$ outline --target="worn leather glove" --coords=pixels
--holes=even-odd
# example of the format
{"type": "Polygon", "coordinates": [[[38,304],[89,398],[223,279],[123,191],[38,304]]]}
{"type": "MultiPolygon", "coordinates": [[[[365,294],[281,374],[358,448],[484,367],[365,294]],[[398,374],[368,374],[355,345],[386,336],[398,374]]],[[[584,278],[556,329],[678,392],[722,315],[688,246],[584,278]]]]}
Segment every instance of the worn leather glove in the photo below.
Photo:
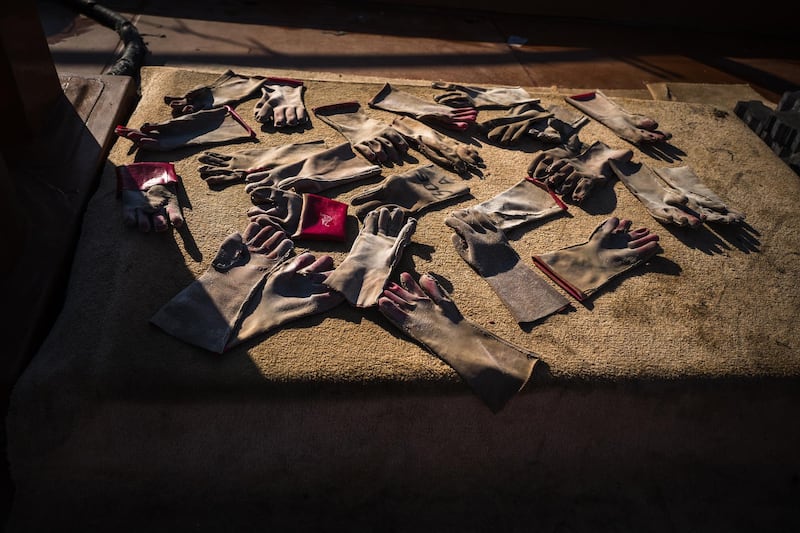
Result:
{"type": "Polygon", "coordinates": [[[442,134],[421,122],[410,117],[402,116],[393,120],[391,126],[407,140],[409,144],[424,155],[434,163],[446,169],[454,171],[459,174],[464,175],[485,167],[483,160],[475,147],[461,142],[442,134]]]}
{"type": "Polygon", "coordinates": [[[131,141],[141,150],[161,151],[169,151],[186,146],[223,144],[255,138],[256,134],[239,116],[233,109],[228,106],[200,111],[175,118],[165,122],[153,124],[145,123],[138,130],[117,125],[115,129],[115,134],[131,141]]]}
{"type": "Polygon", "coordinates": [[[467,212],[461,216],[451,215],[445,219],[445,224],[453,230],[452,242],[457,252],[468,265],[489,284],[518,323],[534,322],[564,309],[569,305],[569,301],[530,268],[524,264],[501,230],[494,225],[489,217],[479,212],[467,212]]]}
{"type": "Polygon", "coordinates": [[[457,108],[472,107],[478,109],[503,109],[526,103],[538,103],[540,100],[531,96],[526,90],[520,87],[489,87],[489,88],[441,82],[433,82],[431,87],[447,91],[435,96],[434,100],[438,103],[457,108]]]}
{"type": "Polygon", "coordinates": [[[402,210],[398,208],[381,207],[367,213],[361,231],[354,242],[348,255],[344,260],[325,281],[326,285],[342,293],[351,305],[362,308],[374,306],[382,292],[388,279],[415,231],[417,221],[413,218],[407,218],[402,210]]]}
{"type": "Polygon", "coordinates": [[[669,133],[658,130],[658,123],[652,118],[642,115],[629,112],[611,100],[599,90],[564,98],[566,101],[584,113],[611,129],[618,137],[638,145],[655,143],[667,140],[673,136],[669,133]]]}
{"type": "Polygon", "coordinates": [[[257,76],[247,76],[236,74],[232,70],[228,70],[210,84],[197,86],[181,97],[173,96],[165,96],[163,101],[171,107],[173,117],[192,113],[206,109],[210,109],[228,105],[232,107],[243,101],[255,97],[265,78],[257,76]]]}
{"type": "Polygon", "coordinates": [[[552,252],[533,256],[534,263],[557,284],[579,301],[584,301],[613,279],[633,268],[640,265],[661,251],[658,241],[659,237],[645,228],[630,230],[631,221],[614,217],[610,217],[599,225],[592,233],[586,242],[552,252]]]}
{"type": "Polygon", "coordinates": [[[403,271],[400,275],[400,285],[391,283],[378,301],[378,310],[399,330],[446,363],[455,371],[492,412],[499,412],[527,383],[539,358],[535,353],[510,343],[463,316],[451,298],[430,274],[423,274],[417,283],[409,273],[403,271]]]}
{"type": "Polygon", "coordinates": [[[528,133],[535,139],[545,143],[559,145],[568,145],[578,142],[577,137],[579,130],[590,120],[587,116],[578,113],[559,105],[551,105],[546,108],[553,116],[545,121],[536,121],[532,123],[528,133]]]}
{"type": "Polygon", "coordinates": [[[367,115],[356,101],[340,103],[317,107],[313,109],[314,115],[341,133],[350,143],[353,149],[371,162],[383,165],[402,163],[404,154],[408,151],[409,147],[404,137],[389,125],[367,115]]]}
{"type": "Polygon", "coordinates": [[[262,96],[256,104],[254,110],[255,120],[260,123],[271,125],[276,128],[293,127],[308,122],[308,115],[304,104],[303,97],[305,87],[302,81],[288,78],[279,78],[271,77],[266,79],[261,88],[262,96]]]}
{"type": "Polygon", "coordinates": [[[537,122],[544,121],[552,117],[553,113],[543,109],[535,103],[527,103],[518,105],[509,110],[506,115],[481,122],[478,127],[488,140],[496,144],[505,145],[514,144],[524,137],[534,126],[537,122]]]}
{"type": "Polygon", "coordinates": [[[453,108],[446,105],[429,102],[407,92],[393,87],[387,82],[382,89],[368,102],[370,107],[376,108],[413,117],[424,122],[432,122],[452,130],[464,131],[475,122],[478,111],[472,107],[453,108]]]}
{"type": "Polygon", "coordinates": [[[689,166],[685,166],[679,167],[667,167],[654,169],[660,178],[673,189],[685,195],[688,200],[686,206],[693,211],[699,213],[704,222],[712,222],[726,224],[742,223],[746,217],[744,213],[737,209],[728,206],[726,202],[706,185],[700,179],[689,166]]]}
{"type": "Polygon", "coordinates": [[[413,215],[447,201],[469,194],[470,189],[461,179],[431,164],[426,166],[416,168],[403,173],[390,176],[377,185],[353,197],[350,201],[351,205],[357,206],[356,216],[362,220],[370,211],[381,206],[394,207],[400,208],[406,215],[413,215]]]}
{"type": "Polygon", "coordinates": [[[262,226],[256,223],[250,223],[243,233],[233,233],[223,241],[216,256],[206,272],[180,292],[155,313],[150,322],[176,338],[216,353],[223,353],[243,317],[243,311],[254,297],[258,298],[265,279],[289,257],[293,250],[293,244],[286,234],[273,226],[262,226]]]}
{"type": "Polygon", "coordinates": [[[344,241],[346,237],[346,221],[348,205],[338,201],[310,193],[301,194],[272,187],[257,187],[250,192],[250,197],[254,206],[246,213],[251,221],[264,225],[269,224],[278,226],[294,239],[344,241]]]}
{"type": "Polygon", "coordinates": [[[117,185],[117,196],[121,198],[123,210],[123,222],[130,227],[136,227],[142,232],[156,231],[162,232],[167,230],[170,223],[177,228],[185,224],[176,190],[176,186],[179,181],[172,163],[164,162],[139,162],[116,167],[117,185]]]}

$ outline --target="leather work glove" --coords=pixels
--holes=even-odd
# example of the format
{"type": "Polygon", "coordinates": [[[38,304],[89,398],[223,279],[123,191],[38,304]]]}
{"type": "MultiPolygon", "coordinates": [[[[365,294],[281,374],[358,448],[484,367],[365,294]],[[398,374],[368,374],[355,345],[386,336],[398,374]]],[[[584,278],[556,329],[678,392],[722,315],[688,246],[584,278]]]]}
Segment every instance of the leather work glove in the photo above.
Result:
{"type": "Polygon", "coordinates": [[[251,173],[246,176],[245,192],[250,193],[257,187],[268,186],[287,190],[291,189],[299,193],[308,192],[315,193],[373,177],[380,174],[381,167],[368,163],[354,153],[350,145],[346,143],[314,153],[303,159],[268,170],[251,173]]]}
{"type": "Polygon", "coordinates": [[[387,83],[368,103],[370,107],[376,108],[413,117],[424,122],[432,122],[452,130],[464,131],[475,122],[478,111],[472,107],[453,108],[446,105],[428,102],[407,92],[397,89],[387,83]]]}
{"type": "Polygon", "coordinates": [[[345,300],[343,296],[324,285],[324,281],[333,269],[333,258],[327,254],[317,258],[310,253],[306,252],[291,260],[284,262],[270,274],[249,299],[242,311],[240,319],[234,332],[225,348],[227,350],[244,342],[302,318],[323,313],[337,306],[345,300]]]}
{"type": "Polygon", "coordinates": [[[341,133],[350,143],[353,149],[371,162],[382,165],[403,163],[403,157],[409,148],[405,138],[389,125],[368,116],[361,108],[357,102],[345,102],[317,107],[313,109],[314,114],[323,121],[341,133]]]}
{"type": "Polygon", "coordinates": [[[149,321],[167,333],[186,342],[216,353],[223,353],[242,318],[242,313],[252,298],[258,297],[265,279],[285,261],[293,251],[293,243],[284,232],[274,227],[250,223],[243,234],[233,233],[223,241],[216,256],[205,273],[180,292],[155,313],[149,321]]]}
{"type": "Polygon", "coordinates": [[[470,213],[480,213],[488,217],[497,228],[505,232],[538,220],[542,220],[566,211],[567,206],[543,184],[533,181],[523,179],[513,186],[485,201],[467,208],[453,212],[453,216],[464,218],[470,213]]]}
{"type": "Polygon", "coordinates": [[[460,179],[431,164],[426,166],[413,169],[400,174],[389,176],[376,186],[369,189],[351,198],[350,203],[354,206],[359,206],[355,215],[362,220],[369,212],[381,206],[396,207],[400,209],[407,215],[413,215],[454,198],[469,194],[470,190],[460,179]]]}
{"type": "Polygon", "coordinates": [[[175,186],[179,181],[172,163],[162,162],[139,162],[116,167],[117,185],[117,196],[121,198],[123,209],[123,222],[130,227],[136,227],[142,232],[156,231],[162,232],[167,230],[170,223],[177,228],[185,224],[175,186]]]}
{"type": "Polygon", "coordinates": [[[608,162],[627,162],[632,158],[633,152],[628,149],[612,149],[600,141],[596,141],[589,148],[578,154],[572,155],[572,151],[568,148],[558,147],[553,149],[537,152],[528,168],[529,176],[547,184],[549,188],[558,194],[569,198],[579,204],[585,200],[594,188],[603,185],[615,175],[608,162]]]}
{"type": "Polygon", "coordinates": [[[162,123],[153,124],[145,123],[138,130],[117,125],[115,129],[115,134],[131,141],[141,150],[161,151],[168,151],[187,146],[221,144],[256,138],[255,133],[231,107],[223,107],[200,111],[178,117],[162,123]]]}
{"type": "Polygon", "coordinates": [[[354,242],[348,255],[327,279],[324,283],[329,287],[342,293],[352,306],[362,308],[374,306],[382,292],[388,279],[415,231],[417,221],[413,218],[406,219],[404,212],[398,208],[381,207],[367,213],[361,231],[354,242]]]}
{"type": "Polygon", "coordinates": [[[342,242],[346,237],[346,221],[348,205],[335,200],[309,193],[300,194],[271,187],[257,187],[250,192],[250,197],[254,206],[246,213],[251,221],[264,225],[271,224],[281,228],[293,239],[326,240],[342,242]]]}
{"type": "Polygon", "coordinates": [[[193,113],[198,111],[220,107],[227,105],[233,107],[241,102],[256,96],[258,90],[265,81],[265,77],[237,75],[232,70],[228,70],[210,84],[197,86],[181,97],[171,96],[164,96],[164,102],[171,107],[173,117],[193,113]]]}
{"type": "Polygon", "coordinates": [[[686,206],[693,211],[699,213],[704,222],[712,222],[726,224],[742,223],[746,217],[744,213],[728,206],[726,202],[700,180],[691,168],[687,166],[667,167],[654,169],[657,175],[673,189],[685,195],[688,200],[686,206]]]}
{"type": "Polygon", "coordinates": [[[277,78],[271,77],[266,79],[261,88],[262,95],[260,99],[255,105],[254,111],[255,119],[259,123],[272,125],[276,128],[293,127],[308,122],[308,115],[303,101],[304,85],[302,81],[286,78],[277,78]]]}
{"type": "Polygon", "coordinates": [[[471,146],[444,135],[430,127],[410,117],[402,116],[393,120],[391,126],[406,139],[409,144],[439,166],[462,175],[475,171],[486,166],[477,149],[471,146]]]}
{"type": "Polygon", "coordinates": [[[534,322],[565,309],[570,302],[530,268],[524,264],[501,230],[497,228],[487,216],[479,212],[468,212],[464,216],[452,215],[445,219],[445,224],[453,230],[452,242],[457,252],[468,265],[488,283],[518,323],[534,322]]]}
{"type": "Polygon", "coordinates": [[[484,121],[479,124],[479,129],[489,141],[502,145],[509,145],[517,142],[531,130],[536,122],[543,121],[553,117],[553,113],[542,109],[535,102],[526,104],[521,104],[510,109],[506,115],[484,121]]]}
{"type": "Polygon", "coordinates": [[[499,412],[527,383],[539,358],[535,353],[510,343],[463,316],[451,298],[430,274],[423,274],[417,283],[409,273],[403,271],[400,275],[400,285],[391,283],[378,301],[378,310],[399,330],[450,366],[493,413],[499,412]]]}
{"type": "Polygon", "coordinates": [[[610,217],[599,225],[592,233],[586,242],[548,253],[533,256],[534,263],[557,284],[579,301],[586,300],[603,286],[618,276],[643,263],[661,251],[659,237],[645,228],[630,230],[631,221],[614,217],[610,217]]]}
{"type": "Polygon", "coordinates": [[[532,97],[526,90],[520,87],[492,87],[488,88],[441,82],[433,82],[431,87],[447,91],[435,96],[434,100],[438,103],[457,108],[470,107],[478,109],[506,109],[520,104],[531,103],[537,103],[541,100],[532,97]]]}
{"type": "Polygon", "coordinates": [[[247,176],[256,172],[268,170],[304,159],[313,154],[323,151],[327,148],[323,140],[317,140],[301,143],[292,143],[277,147],[257,148],[226,153],[214,151],[206,151],[198,157],[198,161],[204,164],[197,168],[201,178],[211,187],[219,188],[244,181],[247,176]]]}
{"type": "Polygon", "coordinates": [[[611,100],[601,91],[597,90],[592,92],[566,97],[566,101],[587,115],[608,127],[619,137],[636,145],[651,144],[670,139],[673,135],[658,130],[658,123],[651,118],[638,114],[632,114],[611,100]]]}
{"type": "Polygon", "coordinates": [[[577,137],[579,130],[590,120],[587,116],[575,112],[562,106],[552,105],[546,109],[553,115],[546,122],[540,121],[533,122],[528,132],[533,138],[545,143],[559,145],[568,145],[578,142],[577,137]]]}

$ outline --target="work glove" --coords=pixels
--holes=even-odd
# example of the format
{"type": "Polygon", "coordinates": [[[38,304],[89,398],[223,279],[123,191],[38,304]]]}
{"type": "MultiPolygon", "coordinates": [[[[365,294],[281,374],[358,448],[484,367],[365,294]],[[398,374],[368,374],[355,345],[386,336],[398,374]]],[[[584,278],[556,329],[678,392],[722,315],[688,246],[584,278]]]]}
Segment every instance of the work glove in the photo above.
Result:
{"type": "Polygon", "coordinates": [[[176,338],[216,353],[223,353],[242,319],[243,311],[254,297],[259,297],[264,280],[287,259],[293,250],[293,242],[281,231],[274,226],[262,226],[256,223],[250,223],[243,233],[233,233],[223,241],[216,256],[206,272],[180,292],[155,313],[150,322],[176,338]]]}
{"type": "Polygon", "coordinates": [[[300,160],[267,170],[248,174],[245,178],[245,190],[248,194],[258,187],[267,186],[288,190],[292,189],[297,193],[309,192],[314,193],[373,177],[381,173],[381,168],[362,159],[355,154],[349,144],[345,142],[337,146],[314,153],[300,160]]]}
{"type": "Polygon", "coordinates": [[[267,277],[246,303],[234,332],[225,348],[227,350],[244,342],[302,318],[319,314],[328,311],[344,301],[344,296],[324,285],[324,281],[333,268],[333,258],[327,254],[317,258],[310,253],[306,252],[281,264],[267,277]]]}
{"type": "Polygon", "coordinates": [[[534,221],[545,219],[566,211],[567,206],[543,184],[538,182],[523,179],[516,184],[488,200],[461,210],[453,212],[454,216],[466,218],[469,213],[480,213],[488,217],[497,228],[506,232],[534,221]]]}
{"type": "Polygon", "coordinates": [[[254,206],[248,210],[247,214],[251,221],[264,225],[271,224],[279,227],[294,240],[300,239],[338,241],[344,241],[346,237],[346,221],[348,205],[338,201],[310,193],[299,194],[294,192],[271,187],[257,187],[250,192],[250,197],[254,206]]]}
{"type": "Polygon", "coordinates": [[[552,113],[552,117],[546,121],[537,120],[532,123],[528,133],[535,139],[548,144],[561,145],[567,145],[578,142],[577,137],[579,130],[590,120],[587,116],[575,112],[562,106],[556,105],[552,105],[547,108],[548,112],[552,113]]]}
{"type": "Polygon", "coordinates": [[[470,107],[478,109],[503,109],[526,103],[537,103],[541,100],[532,97],[526,90],[520,87],[492,87],[488,88],[441,82],[433,82],[431,87],[447,91],[434,97],[434,101],[452,107],[459,108],[470,107]]]}
{"type": "Polygon", "coordinates": [[[262,96],[255,105],[254,112],[255,120],[260,123],[271,125],[277,128],[292,127],[308,122],[308,115],[304,104],[303,97],[305,87],[302,81],[286,78],[277,78],[271,77],[266,79],[261,88],[262,96]]]}
{"type": "Polygon", "coordinates": [[[391,122],[392,127],[402,135],[410,145],[434,163],[444,168],[463,175],[486,167],[477,149],[471,146],[444,135],[430,127],[410,117],[403,116],[395,119],[391,122]]]}
{"type": "Polygon", "coordinates": [[[265,78],[257,76],[247,76],[235,74],[232,70],[228,70],[210,84],[197,86],[181,97],[171,96],[164,96],[164,102],[171,107],[173,117],[197,112],[202,110],[220,107],[226,105],[234,107],[241,102],[256,96],[259,88],[263,85],[265,78]]]}
{"type": "Polygon", "coordinates": [[[612,149],[600,141],[597,141],[580,153],[576,154],[568,147],[561,146],[535,153],[527,171],[529,176],[547,184],[551,190],[579,204],[584,201],[595,188],[604,184],[615,175],[609,165],[610,161],[627,163],[632,157],[634,152],[628,149],[612,149]]]}
{"type": "Polygon", "coordinates": [[[478,111],[473,107],[453,108],[446,105],[429,102],[404,91],[397,89],[387,83],[368,103],[370,107],[376,108],[413,117],[424,122],[432,122],[452,130],[464,131],[475,122],[478,111]]]}
{"type": "Polygon", "coordinates": [[[553,117],[553,113],[543,109],[535,103],[517,105],[508,111],[505,115],[484,121],[478,124],[479,129],[488,140],[496,144],[505,145],[510,145],[519,141],[533,128],[535,123],[546,120],[553,117]]]}
{"type": "Polygon", "coordinates": [[[214,145],[255,138],[256,134],[239,116],[233,109],[228,106],[200,111],[175,118],[165,122],[153,124],[145,123],[137,130],[118,125],[115,129],[115,134],[131,141],[141,150],[161,151],[169,151],[186,146],[203,145],[214,145]]]}
{"type": "Polygon", "coordinates": [[[350,203],[354,206],[359,206],[356,211],[356,216],[362,220],[369,212],[381,206],[400,209],[407,215],[413,215],[454,198],[469,194],[470,190],[460,179],[431,164],[426,166],[417,168],[387,177],[379,184],[351,198],[350,203]]]}
{"type": "Polygon", "coordinates": [[[729,207],[725,201],[700,180],[691,168],[687,166],[680,167],[667,167],[654,169],[657,175],[673,189],[685,195],[688,200],[686,206],[693,211],[699,213],[704,222],[710,222],[726,224],[742,223],[746,217],[744,213],[734,208],[729,207]]]}
{"type": "Polygon", "coordinates": [[[618,276],[643,263],[661,251],[658,236],[645,228],[630,230],[631,221],[611,216],[597,227],[586,242],[548,253],[533,256],[534,263],[557,284],[579,301],[586,300],[603,286],[618,276]]]}
{"type": "Polygon", "coordinates": [[[381,207],[368,213],[364,219],[362,228],[352,246],[348,255],[344,260],[324,282],[327,286],[342,293],[352,306],[362,308],[374,306],[382,292],[388,279],[415,231],[417,221],[413,218],[406,218],[404,212],[398,208],[381,207]]]}
{"type": "Polygon", "coordinates": [[[117,187],[117,195],[122,201],[124,225],[137,228],[144,233],[151,231],[162,232],[167,230],[170,223],[177,228],[185,224],[175,186],[179,181],[172,163],[164,162],[139,162],[116,167],[117,187]]]}
{"type": "Polygon", "coordinates": [[[651,144],[670,139],[672,135],[667,132],[659,131],[657,122],[653,119],[643,115],[631,113],[612,101],[601,91],[597,90],[592,92],[566,97],[566,101],[584,113],[606,126],[621,138],[637,145],[651,144]]]}
{"type": "Polygon", "coordinates": [[[322,140],[300,143],[292,143],[277,147],[257,148],[226,153],[211,151],[206,151],[198,157],[198,161],[204,164],[197,168],[201,178],[211,187],[223,187],[236,183],[243,182],[248,175],[256,172],[268,170],[304,159],[311,155],[325,150],[326,146],[322,140]]]}
{"type": "Polygon", "coordinates": [[[314,115],[341,133],[349,142],[354,150],[371,162],[382,165],[397,164],[402,164],[404,155],[409,147],[404,137],[389,125],[368,116],[361,108],[357,102],[346,102],[317,107],[313,109],[314,115]]]}
{"type": "Polygon", "coordinates": [[[488,283],[518,323],[534,322],[564,309],[569,305],[569,301],[530,268],[523,263],[516,251],[512,248],[503,232],[493,224],[490,218],[479,212],[468,212],[462,216],[452,215],[445,218],[445,224],[453,230],[452,242],[457,252],[468,265],[488,283]]]}
{"type": "Polygon", "coordinates": [[[378,301],[378,310],[399,330],[450,366],[464,381],[492,412],[499,412],[527,383],[539,358],[536,354],[503,339],[463,316],[451,298],[430,274],[422,274],[418,284],[408,272],[401,272],[399,285],[392,282],[378,301]]]}

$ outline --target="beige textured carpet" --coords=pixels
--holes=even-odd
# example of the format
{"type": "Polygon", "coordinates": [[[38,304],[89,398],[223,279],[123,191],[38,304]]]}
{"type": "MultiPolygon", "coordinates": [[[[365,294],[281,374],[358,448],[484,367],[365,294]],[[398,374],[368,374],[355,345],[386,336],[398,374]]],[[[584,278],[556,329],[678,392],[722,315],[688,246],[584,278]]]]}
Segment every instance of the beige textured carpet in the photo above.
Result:
{"type": "MultiPolygon", "coordinates": [[[[726,411],[731,402],[745,402],[729,412],[725,434],[736,435],[737,451],[731,453],[716,431],[692,441],[684,437],[707,430],[708,397],[660,393],[656,396],[562,395],[571,382],[675,383],[700,378],[725,382],[729,378],[798,377],[800,235],[798,177],[731,113],[709,104],[619,98],[623,108],[650,115],[674,135],[669,154],[658,160],[635,149],[634,159],[652,166],[690,165],[712,189],[748,215],[746,228],[684,230],[661,227],[618,181],[599,191],[582,207],[570,207],[570,213],[512,233],[512,245],[532,268],[531,255],[584,241],[597,224],[611,215],[629,218],[659,233],[664,254],[611,284],[589,302],[525,330],[519,327],[491,290],[454,252],[443,218],[449,210],[487,199],[520,180],[536,147],[531,143],[512,150],[480,145],[488,166],[484,179],[470,179],[472,198],[424,214],[399,268],[442,276],[464,315],[502,337],[537,352],[544,363],[518,398],[493,417],[448,366],[401,335],[374,310],[358,311],[344,304],[328,313],[305,319],[220,356],[188,346],[147,323],[150,316],[205,270],[224,237],[245,227],[249,200],[242,185],[211,191],[196,173],[198,149],[164,154],[136,154],[126,139],[115,143],[100,187],[89,205],[62,315],[15,389],[9,416],[9,457],[18,492],[17,521],[36,523],[67,519],[100,524],[125,504],[134,518],[147,524],[149,515],[194,500],[190,512],[232,521],[214,513],[214,504],[247,507],[291,521],[306,517],[303,500],[368,517],[375,502],[403,500],[416,510],[427,509],[433,491],[444,509],[483,498],[500,517],[531,508],[527,488],[535,487],[540,500],[563,490],[578,498],[609,480],[670,479],[677,461],[691,473],[711,457],[710,487],[720,487],[716,473],[725,467],[737,476],[757,445],[762,457],[791,457],[792,439],[780,439],[767,446],[760,434],[784,426],[785,403],[754,403],[741,397],[741,388],[724,393],[714,413],[726,411]],[[142,159],[172,160],[183,181],[186,231],[144,235],[124,227],[115,190],[114,166],[142,159]],[[736,424],[743,415],[750,425],[746,436],[736,424]],[[356,402],[363,395],[383,401],[356,402]],[[650,463],[647,475],[634,469],[650,463]]],[[[162,99],[215,79],[218,73],[146,67],[143,71],[143,96],[128,125],[164,121],[170,114],[162,99]]],[[[307,107],[353,99],[365,104],[382,84],[368,80],[307,79],[307,107]]],[[[343,142],[339,134],[312,116],[312,129],[299,133],[259,133],[257,142],[216,148],[223,151],[321,138],[331,145],[343,142]]],[[[316,243],[310,249],[342,261],[359,229],[352,217],[347,244],[316,243]]],[[[613,147],[630,147],[594,121],[581,131],[583,141],[601,140],[613,147]]],[[[633,491],[612,508],[636,509],[642,493],[634,482],[633,491]]],[[[372,181],[328,192],[344,202],[372,181]]],[[[563,101],[557,91],[528,88],[546,104],[563,101]]],[[[428,98],[433,90],[418,82],[402,88],[428,98]]],[[[680,500],[683,485],[660,485],[680,500]]],[[[238,106],[249,122],[254,100],[238,106]]],[[[389,114],[366,108],[368,114],[389,120],[389,114]]],[[[407,171],[412,162],[384,173],[407,171]]],[[[785,472],[776,458],[775,477],[785,472]]]]}

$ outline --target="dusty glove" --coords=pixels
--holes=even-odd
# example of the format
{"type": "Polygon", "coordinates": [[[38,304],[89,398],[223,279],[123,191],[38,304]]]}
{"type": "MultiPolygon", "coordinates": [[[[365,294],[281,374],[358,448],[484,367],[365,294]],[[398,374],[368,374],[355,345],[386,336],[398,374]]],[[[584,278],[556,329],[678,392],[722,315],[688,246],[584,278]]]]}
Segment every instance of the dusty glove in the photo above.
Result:
{"type": "Polygon", "coordinates": [[[346,237],[346,221],[348,205],[335,200],[309,193],[300,194],[271,187],[257,187],[250,192],[250,197],[254,206],[246,213],[251,221],[262,225],[271,224],[278,226],[294,239],[344,241],[346,237]]]}
{"type": "Polygon", "coordinates": [[[402,164],[404,155],[409,147],[404,137],[389,125],[368,116],[361,108],[357,102],[346,102],[317,107],[313,109],[314,115],[341,133],[350,143],[353,149],[371,162],[378,164],[402,164]]]}
{"type": "Polygon", "coordinates": [[[613,279],[633,268],[640,265],[661,251],[658,241],[659,237],[645,228],[630,230],[631,221],[610,217],[597,227],[586,242],[548,253],[533,256],[534,263],[557,284],[579,301],[584,301],[613,279]]]}
{"type": "Polygon", "coordinates": [[[514,144],[524,137],[534,126],[535,122],[544,121],[552,117],[554,113],[544,110],[534,103],[532,104],[521,104],[510,109],[506,115],[481,122],[479,128],[486,138],[492,142],[502,145],[514,144]]]}
{"type": "Polygon", "coordinates": [[[679,167],[667,167],[654,170],[670,187],[683,194],[688,198],[687,207],[700,214],[703,221],[727,224],[740,223],[746,218],[744,213],[728,206],[726,202],[700,180],[690,167],[686,166],[679,167]]]}
{"type": "Polygon", "coordinates": [[[246,183],[245,190],[248,194],[258,187],[266,186],[284,189],[292,189],[296,192],[318,192],[369,178],[380,174],[381,167],[369,163],[355,154],[349,144],[345,142],[337,146],[314,153],[303,159],[268,170],[248,174],[245,179],[246,183]]]}
{"type": "Polygon", "coordinates": [[[255,138],[256,134],[229,106],[200,111],[182,116],[165,122],[155,124],[145,123],[138,130],[120,126],[115,127],[115,134],[131,141],[141,150],[162,151],[168,151],[185,146],[196,145],[214,145],[255,138]]]}
{"type": "Polygon", "coordinates": [[[435,96],[434,100],[438,103],[457,108],[470,107],[478,109],[508,108],[525,103],[538,103],[540,100],[531,96],[526,90],[520,87],[492,87],[488,88],[441,82],[433,82],[431,87],[447,91],[435,96]]]}
{"type": "Polygon", "coordinates": [[[476,119],[478,111],[472,107],[454,108],[441,104],[429,102],[404,91],[397,89],[387,83],[368,103],[370,107],[376,108],[413,117],[424,122],[433,122],[447,128],[460,131],[466,130],[476,119]]]}
{"type": "Polygon", "coordinates": [[[265,279],[292,254],[293,244],[283,231],[276,230],[275,226],[261,226],[255,223],[250,223],[243,234],[235,233],[226,238],[207,271],[168,302],[149,321],[176,338],[216,353],[223,353],[242,318],[242,313],[253,297],[258,297],[265,279]]]}
{"type": "Polygon", "coordinates": [[[255,120],[260,123],[270,124],[277,128],[292,127],[308,122],[308,115],[303,101],[304,85],[302,81],[286,78],[279,78],[269,77],[261,87],[262,96],[255,105],[254,112],[255,120]]]}
{"type": "Polygon", "coordinates": [[[530,268],[524,264],[501,230],[497,228],[487,216],[478,212],[471,212],[463,216],[451,215],[445,219],[445,224],[453,230],[452,242],[457,252],[467,264],[488,283],[518,323],[534,322],[564,309],[569,305],[569,301],[530,268]]]}
{"type": "Polygon", "coordinates": [[[587,198],[593,189],[606,183],[614,174],[608,162],[627,162],[632,158],[633,152],[628,149],[612,149],[600,141],[596,141],[588,148],[579,154],[573,155],[571,149],[563,147],[541,151],[536,153],[528,168],[529,176],[547,184],[549,188],[558,194],[568,197],[576,203],[581,203],[587,198]]]}
{"type": "Polygon", "coordinates": [[[659,131],[657,122],[651,118],[638,114],[631,113],[612,101],[601,91],[598,90],[588,93],[565,97],[566,101],[584,113],[606,126],[621,138],[637,145],[654,143],[670,139],[672,135],[667,132],[659,131]]]}
{"type": "Polygon", "coordinates": [[[205,164],[198,167],[199,176],[211,187],[222,187],[241,182],[250,174],[268,170],[304,159],[327,148],[322,139],[303,143],[293,143],[277,147],[257,148],[226,153],[211,151],[206,151],[198,157],[198,161],[205,164]]]}
{"type": "Polygon", "coordinates": [[[564,145],[568,145],[577,142],[577,136],[579,131],[590,119],[586,116],[575,112],[562,106],[554,105],[550,105],[546,110],[554,115],[546,121],[535,121],[531,126],[528,132],[533,138],[549,144],[564,145]]]}
{"type": "Polygon", "coordinates": [[[157,232],[167,231],[170,223],[175,227],[180,227],[185,224],[175,186],[179,181],[172,163],[162,162],[139,162],[116,167],[117,185],[117,196],[121,198],[123,210],[123,221],[127,226],[136,227],[143,232],[148,232],[152,229],[157,232]]]}
{"type": "Polygon", "coordinates": [[[464,218],[470,213],[481,213],[488,217],[497,228],[506,232],[534,221],[548,218],[567,210],[567,206],[543,184],[524,179],[490,199],[462,210],[456,211],[452,215],[464,218]]]}
{"type": "Polygon", "coordinates": [[[289,261],[284,262],[268,276],[244,307],[238,325],[225,348],[227,350],[246,341],[302,318],[322,313],[335,307],[344,301],[343,296],[327,287],[323,283],[333,268],[333,258],[327,254],[317,258],[310,253],[306,252],[289,261]]]}
{"type": "Polygon", "coordinates": [[[446,172],[431,164],[387,177],[379,184],[351,198],[350,203],[354,206],[359,206],[355,215],[362,220],[371,211],[381,206],[394,207],[400,208],[406,215],[413,215],[454,198],[469,194],[470,188],[459,178],[446,172]]]}
{"type": "Polygon", "coordinates": [[[416,283],[409,273],[403,271],[400,275],[401,286],[392,282],[378,302],[378,310],[399,330],[449,365],[487,406],[493,412],[499,412],[527,383],[538,360],[538,355],[501,338],[463,316],[451,298],[430,274],[423,274],[416,283]]]}
{"type": "Polygon", "coordinates": [[[471,146],[444,135],[424,124],[410,117],[403,116],[394,119],[391,125],[397,131],[407,140],[410,145],[423,154],[431,161],[446,169],[455,171],[460,174],[467,174],[480,168],[486,167],[477,149],[471,146]]]}
{"type": "Polygon", "coordinates": [[[364,219],[363,226],[348,255],[344,260],[324,282],[327,286],[342,293],[351,305],[362,308],[374,306],[416,228],[416,218],[407,218],[401,209],[381,207],[368,213],[364,219]]]}
{"type": "Polygon", "coordinates": [[[225,105],[234,106],[241,102],[256,96],[259,88],[263,85],[265,78],[256,76],[246,76],[235,74],[232,70],[228,70],[210,84],[198,86],[191,90],[185,95],[181,97],[171,96],[165,96],[163,101],[171,107],[173,116],[178,116],[212,108],[221,107],[225,105]]]}

